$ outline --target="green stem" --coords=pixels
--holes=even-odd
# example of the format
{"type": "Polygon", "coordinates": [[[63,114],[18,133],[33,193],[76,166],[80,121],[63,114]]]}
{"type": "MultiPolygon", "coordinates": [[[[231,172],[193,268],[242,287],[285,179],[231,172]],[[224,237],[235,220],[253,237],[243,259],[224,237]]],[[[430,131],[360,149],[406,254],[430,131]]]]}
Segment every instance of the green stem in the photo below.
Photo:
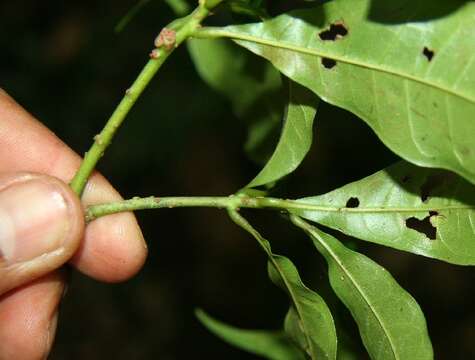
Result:
{"type": "Polygon", "coordinates": [[[266,197],[252,197],[241,195],[224,197],[153,197],[140,198],[136,197],[128,200],[90,206],[86,210],[86,220],[91,221],[99,217],[120,212],[148,209],[173,208],[182,207],[208,207],[234,210],[240,208],[267,209],[273,209],[286,211],[290,210],[332,212],[359,213],[381,213],[404,212],[412,213],[434,211],[468,209],[474,207],[466,206],[443,206],[439,208],[430,207],[418,208],[375,207],[359,208],[336,207],[313,204],[300,200],[291,200],[266,197]]]}
{"type": "MultiPolygon", "coordinates": [[[[94,137],[94,143],[88,152],[86,152],[84,159],[79,169],[70,183],[71,188],[79,195],[81,195],[87,182],[97,163],[100,159],[111,142],[116,132],[131,109],[148,84],[161,66],[174,50],[178,46],[195,32],[202,22],[210,13],[210,9],[218,5],[223,0],[215,0],[211,1],[201,1],[198,7],[189,15],[183,18],[176,20],[163,29],[173,30],[173,36],[172,43],[165,44],[151,52],[151,58],[142,70],[130,88],[126,91],[124,96],[100,133],[94,137]]],[[[170,37],[166,40],[170,41],[170,37]]]]}

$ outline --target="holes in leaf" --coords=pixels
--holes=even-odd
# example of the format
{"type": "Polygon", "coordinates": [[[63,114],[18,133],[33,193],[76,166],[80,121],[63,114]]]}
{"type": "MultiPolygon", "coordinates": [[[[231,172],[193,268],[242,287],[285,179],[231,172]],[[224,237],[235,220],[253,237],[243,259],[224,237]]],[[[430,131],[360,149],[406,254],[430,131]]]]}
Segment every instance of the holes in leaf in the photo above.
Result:
{"type": "Polygon", "coordinates": [[[418,218],[413,217],[406,219],[405,223],[407,228],[415,230],[425,235],[429,239],[436,240],[437,228],[431,223],[430,218],[438,215],[438,211],[430,211],[428,216],[421,220],[417,219],[418,218]]]}
{"type": "Polygon", "coordinates": [[[435,52],[427,47],[424,47],[422,53],[427,59],[430,62],[435,54],[435,52]]]}
{"type": "Polygon", "coordinates": [[[348,34],[348,30],[344,25],[343,23],[339,22],[330,25],[328,29],[323,31],[318,34],[321,40],[326,41],[334,41],[342,38],[348,34]]]}
{"type": "Polygon", "coordinates": [[[355,197],[350,197],[346,203],[346,208],[356,208],[358,207],[360,203],[358,198],[355,197]]]}
{"type": "Polygon", "coordinates": [[[336,61],[332,59],[322,57],[321,62],[323,66],[327,69],[331,69],[337,65],[336,61]]]}

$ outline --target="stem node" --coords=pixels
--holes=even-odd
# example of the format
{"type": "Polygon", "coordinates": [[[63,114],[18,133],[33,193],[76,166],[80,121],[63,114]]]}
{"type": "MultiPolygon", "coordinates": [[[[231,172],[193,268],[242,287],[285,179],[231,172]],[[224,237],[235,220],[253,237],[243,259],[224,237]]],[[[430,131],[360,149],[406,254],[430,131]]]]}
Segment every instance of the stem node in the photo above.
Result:
{"type": "Polygon", "coordinates": [[[159,34],[156,38],[154,42],[154,46],[155,45],[157,49],[163,46],[168,50],[172,50],[171,49],[177,46],[176,41],[176,31],[172,29],[166,27],[161,30],[159,34]]]}
{"type": "Polygon", "coordinates": [[[158,49],[154,49],[150,52],[149,57],[152,59],[158,59],[160,56],[160,51],[158,49]]]}
{"type": "Polygon", "coordinates": [[[103,143],[102,136],[101,138],[100,134],[96,134],[98,135],[95,135],[93,139],[94,139],[94,140],[98,145],[102,145],[103,143]]]}

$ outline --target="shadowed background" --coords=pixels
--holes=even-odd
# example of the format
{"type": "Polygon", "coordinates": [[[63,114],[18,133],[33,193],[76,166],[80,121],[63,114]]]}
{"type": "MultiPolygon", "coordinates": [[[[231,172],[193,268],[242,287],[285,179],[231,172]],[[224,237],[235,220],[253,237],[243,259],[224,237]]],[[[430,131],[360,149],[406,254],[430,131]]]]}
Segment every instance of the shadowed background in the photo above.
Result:
{"type": "MultiPolygon", "coordinates": [[[[150,250],[146,266],[136,277],[124,284],[104,285],[73,272],[68,294],[63,304],[53,359],[190,359],[253,359],[257,358],[226,345],[205,330],[193,316],[194,307],[201,307],[217,318],[245,328],[279,328],[287,308],[286,297],[268,281],[266,273],[266,259],[253,240],[229,221],[223,211],[211,209],[167,209],[137,213],[150,250]]],[[[119,34],[113,33],[114,26],[135,2],[131,1],[24,1],[0,2],[0,85],[79,153],[85,152],[124,92],[146,61],[156,34],[174,15],[161,0],[153,1],[119,34]]],[[[98,167],[125,197],[152,195],[229,195],[253,178],[260,168],[245,157],[242,147],[246,139],[246,125],[234,118],[226,100],[205,86],[196,74],[184,46],[166,63],[134,108],[98,167]]],[[[380,263],[417,299],[426,315],[437,359],[475,359],[475,312],[472,305],[475,292],[474,269],[455,266],[346,238],[350,244],[380,263]]],[[[365,124],[347,112],[322,104],[317,112],[314,146],[302,166],[279,189],[288,198],[321,193],[362,177],[394,162],[398,158],[384,147],[365,124]]],[[[322,294],[329,303],[339,323],[345,324],[347,338],[358,338],[353,320],[328,289],[325,264],[306,238],[290,227],[287,221],[277,213],[253,211],[253,222],[272,243],[275,252],[288,255],[298,266],[304,281],[322,294]]],[[[353,343],[358,359],[365,359],[359,340],[353,343]]]]}

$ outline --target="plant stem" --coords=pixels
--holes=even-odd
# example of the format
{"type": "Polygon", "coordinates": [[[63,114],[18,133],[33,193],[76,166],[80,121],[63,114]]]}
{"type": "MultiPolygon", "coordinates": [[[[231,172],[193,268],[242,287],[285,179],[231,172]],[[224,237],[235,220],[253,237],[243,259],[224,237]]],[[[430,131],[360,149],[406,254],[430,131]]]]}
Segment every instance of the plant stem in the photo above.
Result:
{"type": "Polygon", "coordinates": [[[82,193],[87,182],[97,163],[100,159],[111,142],[116,132],[131,109],[148,84],[164,62],[174,50],[177,47],[184,41],[193,34],[203,20],[210,14],[210,10],[219,4],[223,0],[213,0],[212,2],[208,1],[200,1],[199,6],[189,15],[183,18],[176,20],[163,29],[171,31],[172,39],[168,38],[168,42],[157,44],[158,47],[151,52],[151,58],[147,63],[129,89],[126,91],[124,96],[100,133],[94,137],[94,142],[89,151],[85,153],[84,159],[79,169],[70,183],[71,188],[80,196],[82,193]]]}
{"type": "Polygon", "coordinates": [[[352,208],[320,205],[309,203],[304,200],[292,200],[267,197],[251,197],[244,195],[234,195],[232,196],[222,197],[218,196],[214,197],[152,197],[141,198],[137,197],[127,200],[96,205],[91,206],[86,209],[86,221],[91,221],[99,217],[120,212],[148,209],[173,208],[182,207],[208,207],[235,210],[241,208],[266,209],[274,209],[283,211],[294,210],[307,211],[359,213],[384,213],[399,212],[416,213],[432,211],[455,210],[473,208],[469,206],[443,206],[439,208],[430,207],[418,208],[373,207],[361,208],[352,208]]]}

